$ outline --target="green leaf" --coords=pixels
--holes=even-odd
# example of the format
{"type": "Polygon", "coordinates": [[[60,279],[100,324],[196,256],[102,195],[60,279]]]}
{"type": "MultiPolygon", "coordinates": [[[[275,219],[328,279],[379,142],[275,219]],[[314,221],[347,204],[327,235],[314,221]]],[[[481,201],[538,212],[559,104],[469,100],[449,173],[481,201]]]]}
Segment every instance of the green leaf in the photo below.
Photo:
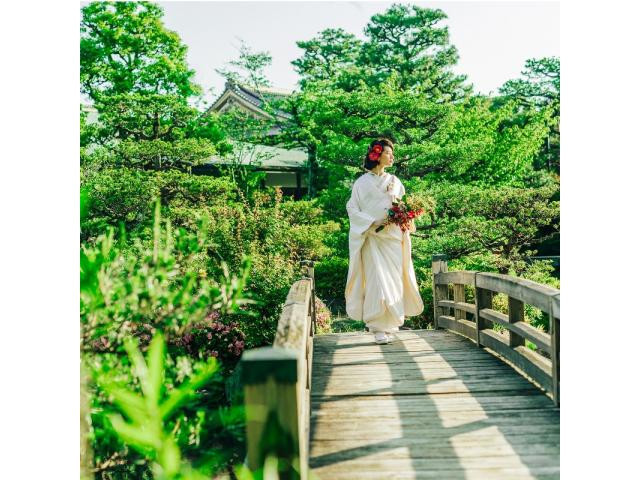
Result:
{"type": "Polygon", "coordinates": [[[158,331],[154,336],[149,346],[147,357],[148,361],[148,372],[149,390],[147,394],[148,400],[154,407],[158,405],[160,401],[160,397],[164,380],[164,367],[165,345],[163,334],[158,331]]]}
{"type": "Polygon", "coordinates": [[[153,458],[153,451],[161,448],[162,444],[161,440],[151,430],[147,424],[130,424],[125,422],[121,415],[111,413],[108,417],[114,429],[124,442],[132,446],[145,455],[153,458]]]}
{"type": "Polygon", "coordinates": [[[145,401],[142,397],[122,388],[107,384],[101,386],[105,392],[114,397],[114,402],[123,413],[133,422],[142,424],[148,421],[149,419],[145,401]]]}
{"type": "Polygon", "coordinates": [[[123,340],[125,349],[132,365],[133,374],[139,379],[144,395],[149,397],[148,369],[143,357],[137,347],[138,343],[136,338],[128,337],[123,340]]]}
{"type": "Polygon", "coordinates": [[[165,475],[170,478],[174,476],[180,471],[181,457],[180,451],[174,440],[170,437],[166,437],[164,440],[161,452],[157,460],[163,468],[165,475]]]}
{"type": "Polygon", "coordinates": [[[194,395],[196,390],[200,388],[209,381],[214,374],[218,370],[219,366],[215,358],[210,358],[208,364],[189,381],[183,384],[178,388],[173,391],[160,407],[160,415],[163,420],[169,417],[177,408],[194,395]]]}

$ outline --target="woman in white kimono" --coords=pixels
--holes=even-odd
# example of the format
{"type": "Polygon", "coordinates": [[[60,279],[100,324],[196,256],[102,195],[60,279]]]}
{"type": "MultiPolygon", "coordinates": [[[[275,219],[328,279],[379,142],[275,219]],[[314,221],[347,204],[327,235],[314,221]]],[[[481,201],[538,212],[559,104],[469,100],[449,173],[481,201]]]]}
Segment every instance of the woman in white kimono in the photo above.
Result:
{"type": "Polygon", "coordinates": [[[393,164],[393,145],[389,139],[380,139],[371,143],[363,166],[367,171],[354,182],[351,197],[346,206],[350,220],[349,243],[350,257],[347,281],[345,289],[346,310],[350,318],[364,321],[370,332],[374,333],[376,343],[388,343],[392,334],[404,323],[404,317],[419,315],[425,308],[419,293],[411,255],[410,231],[403,232],[396,224],[388,224],[379,232],[375,231],[377,227],[384,224],[393,199],[404,195],[405,188],[397,177],[383,170],[393,164]]]}

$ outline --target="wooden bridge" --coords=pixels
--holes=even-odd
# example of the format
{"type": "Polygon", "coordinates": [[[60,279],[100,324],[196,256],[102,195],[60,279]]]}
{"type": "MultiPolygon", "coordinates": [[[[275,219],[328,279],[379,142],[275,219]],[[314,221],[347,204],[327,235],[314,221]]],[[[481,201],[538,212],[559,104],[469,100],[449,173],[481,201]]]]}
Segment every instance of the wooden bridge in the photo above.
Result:
{"type": "Polygon", "coordinates": [[[515,277],[481,272],[448,272],[445,257],[436,255],[432,261],[435,330],[401,330],[392,344],[377,345],[370,334],[358,332],[314,336],[315,298],[313,263],[303,262],[307,276],[292,285],[281,316],[274,346],[247,351],[243,356],[242,369],[247,417],[247,463],[251,469],[260,469],[270,453],[292,464],[280,478],[355,479],[559,479],[559,290],[515,277]],[[550,335],[524,322],[524,305],[536,307],[549,315],[550,335]],[[508,315],[493,309],[493,296],[499,292],[508,295],[508,315]],[[505,334],[492,329],[494,323],[504,326],[505,334]],[[535,351],[525,345],[525,339],[536,345],[535,351]]]}

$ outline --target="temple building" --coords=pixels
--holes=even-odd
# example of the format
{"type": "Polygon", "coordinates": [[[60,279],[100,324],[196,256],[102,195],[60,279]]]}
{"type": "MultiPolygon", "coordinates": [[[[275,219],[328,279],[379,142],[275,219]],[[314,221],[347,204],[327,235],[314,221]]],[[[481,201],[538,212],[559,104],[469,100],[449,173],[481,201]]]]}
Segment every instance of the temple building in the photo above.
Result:
{"type": "MultiPolygon", "coordinates": [[[[262,182],[262,186],[279,186],[285,196],[292,196],[296,199],[300,199],[308,189],[309,168],[308,155],[305,150],[286,148],[279,146],[254,145],[235,138],[234,145],[234,154],[228,157],[213,156],[202,165],[194,169],[194,173],[214,174],[220,170],[219,166],[231,163],[249,165],[253,170],[264,171],[266,175],[262,182]]],[[[236,108],[248,113],[258,118],[272,118],[270,114],[264,110],[264,103],[275,99],[281,99],[291,94],[291,91],[269,88],[251,88],[245,85],[231,82],[227,82],[224,91],[207,111],[221,113],[236,108]]],[[[292,117],[286,112],[276,109],[275,114],[278,124],[286,124],[292,117]]],[[[275,135],[281,130],[277,124],[266,135],[275,135]]]]}

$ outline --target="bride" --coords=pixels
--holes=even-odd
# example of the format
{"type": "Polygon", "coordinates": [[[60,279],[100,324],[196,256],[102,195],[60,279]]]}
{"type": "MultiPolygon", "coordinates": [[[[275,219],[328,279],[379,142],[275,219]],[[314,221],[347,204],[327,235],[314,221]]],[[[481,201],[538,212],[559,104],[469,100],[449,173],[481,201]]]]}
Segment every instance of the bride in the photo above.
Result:
{"type": "Polygon", "coordinates": [[[389,139],[383,138],[371,142],[364,163],[365,173],[354,182],[351,196],[346,206],[350,223],[349,240],[350,260],[345,290],[346,310],[350,318],[364,321],[370,332],[374,333],[376,343],[388,343],[391,335],[404,323],[404,317],[418,315],[425,309],[418,290],[411,254],[410,231],[403,232],[400,227],[394,224],[385,225],[383,229],[376,233],[377,228],[384,223],[393,200],[402,197],[406,192],[398,177],[383,170],[393,164],[393,144],[389,139]]]}

